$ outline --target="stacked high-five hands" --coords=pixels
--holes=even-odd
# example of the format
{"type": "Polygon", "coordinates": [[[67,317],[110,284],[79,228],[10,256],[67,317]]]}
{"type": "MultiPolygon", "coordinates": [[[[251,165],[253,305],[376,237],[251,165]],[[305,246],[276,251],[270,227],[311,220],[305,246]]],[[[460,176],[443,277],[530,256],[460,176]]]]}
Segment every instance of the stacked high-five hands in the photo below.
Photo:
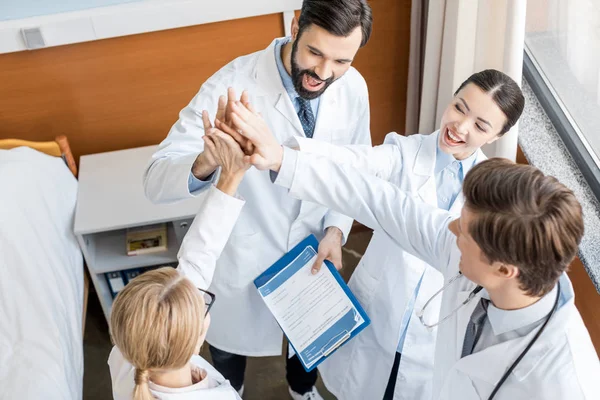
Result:
{"type": "MultiPolygon", "coordinates": [[[[214,125],[210,121],[206,110],[202,114],[205,133],[203,139],[206,145],[205,156],[209,163],[219,165],[222,169],[237,170],[248,169],[251,165],[260,170],[270,170],[278,172],[281,167],[283,156],[283,149],[260,114],[254,108],[250,103],[248,94],[245,90],[238,101],[235,97],[235,92],[230,87],[227,98],[221,96],[214,125]]],[[[342,268],[342,233],[337,227],[329,227],[320,243],[317,258],[312,269],[314,274],[320,270],[322,262],[326,259],[332,262],[338,270],[342,268]]]]}
{"type": "Polygon", "coordinates": [[[268,170],[279,171],[283,155],[283,149],[271,132],[267,124],[259,113],[258,114],[248,100],[248,94],[245,90],[239,100],[231,99],[235,94],[231,88],[228,93],[229,101],[219,100],[220,105],[213,128],[209,120],[207,111],[203,111],[203,119],[205,130],[205,135],[204,139],[206,144],[219,142],[223,146],[227,146],[231,152],[239,155],[241,150],[245,155],[237,162],[243,162],[248,167],[252,165],[261,170],[268,170]]]}

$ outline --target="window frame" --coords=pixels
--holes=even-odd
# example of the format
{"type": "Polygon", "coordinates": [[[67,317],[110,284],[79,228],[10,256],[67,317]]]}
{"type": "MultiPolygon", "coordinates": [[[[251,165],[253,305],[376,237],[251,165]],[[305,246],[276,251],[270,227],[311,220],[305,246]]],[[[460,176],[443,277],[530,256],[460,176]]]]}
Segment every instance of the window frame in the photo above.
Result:
{"type": "Polygon", "coordinates": [[[582,133],[576,125],[562,102],[544,74],[542,69],[537,62],[525,44],[523,67],[523,73],[533,92],[537,98],[582,174],[595,196],[600,200],[600,157],[596,156],[582,133]]]}

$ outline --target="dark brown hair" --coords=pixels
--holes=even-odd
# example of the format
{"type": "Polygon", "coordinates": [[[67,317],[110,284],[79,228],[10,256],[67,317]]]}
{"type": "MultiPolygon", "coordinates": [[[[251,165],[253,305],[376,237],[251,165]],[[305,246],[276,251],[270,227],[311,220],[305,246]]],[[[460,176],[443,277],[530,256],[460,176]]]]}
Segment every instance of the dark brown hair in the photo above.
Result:
{"type": "Polygon", "coordinates": [[[581,206],[572,191],[559,182],[556,178],[545,175],[533,166],[517,164],[505,159],[493,158],[474,166],[466,177],[464,183],[465,207],[475,215],[468,229],[469,233],[480,248],[489,263],[500,262],[518,267],[521,289],[531,296],[542,296],[550,291],[576,255],[584,230],[581,206]]]}
{"type": "Polygon", "coordinates": [[[354,29],[360,26],[362,31],[362,38],[361,47],[367,44],[370,37],[372,29],[372,11],[366,0],[304,0],[302,5],[301,12],[298,22],[299,27],[298,38],[301,36],[302,32],[312,24],[314,24],[337,36],[346,37],[350,35],[354,29]]]}
{"type": "Polygon", "coordinates": [[[467,84],[472,83],[491,96],[493,100],[505,115],[507,120],[499,134],[501,136],[512,128],[516,123],[520,117],[523,111],[525,103],[523,94],[517,83],[507,75],[499,71],[492,69],[488,69],[476,73],[472,75],[460,85],[454,94],[456,96],[467,84]]]}

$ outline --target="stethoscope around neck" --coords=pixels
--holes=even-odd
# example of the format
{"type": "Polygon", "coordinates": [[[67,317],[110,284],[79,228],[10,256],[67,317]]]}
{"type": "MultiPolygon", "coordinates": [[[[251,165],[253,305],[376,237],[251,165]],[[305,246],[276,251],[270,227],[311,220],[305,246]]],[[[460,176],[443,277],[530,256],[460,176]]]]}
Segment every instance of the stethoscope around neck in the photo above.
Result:
{"type": "MultiPolygon", "coordinates": [[[[436,297],[456,281],[463,277],[462,272],[460,272],[452,278],[425,303],[421,309],[415,313],[423,325],[428,328],[432,328],[438,326],[452,317],[463,307],[471,301],[484,287],[477,285],[470,293],[467,298],[456,307],[455,307],[453,311],[433,324],[426,323],[424,319],[424,314],[427,307],[436,297]]],[[[549,321],[557,309],[560,296],[560,281],[558,281],[556,298],[552,309],[547,315],[543,324],[536,334],[517,358],[507,370],[498,382],[488,399],[488,400],[492,400],[502,385],[540,336],[545,329],[549,321]]]]}
{"type": "Polygon", "coordinates": [[[415,313],[423,325],[428,328],[433,328],[441,324],[446,321],[453,316],[463,307],[471,301],[484,287],[478,285],[475,289],[473,289],[466,299],[456,307],[453,311],[443,318],[438,320],[438,322],[431,324],[426,323],[424,317],[425,311],[428,306],[436,297],[450,286],[456,281],[464,276],[460,271],[456,276],[452,277],[444,286],[431,296],[431,297],[424,305],[420,310],[415,313]]]}

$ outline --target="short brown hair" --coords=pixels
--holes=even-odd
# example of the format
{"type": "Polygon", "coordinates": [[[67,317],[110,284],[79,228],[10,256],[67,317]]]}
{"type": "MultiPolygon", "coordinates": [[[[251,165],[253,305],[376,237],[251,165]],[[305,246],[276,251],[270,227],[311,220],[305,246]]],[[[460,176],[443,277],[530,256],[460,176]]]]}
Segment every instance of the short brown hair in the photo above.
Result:
{"type": "Polygon", "coordinates": [[[367,44],[371,35],[372,29],[372,10],[366,0],[304,0],[302,6],[300,16],[298,22],[299,27],[298,38],[312,24],[319,26],[335,36],[346,37],[350,35],[357,27],[361,27],[362,36],[361,47],[367,44]]]}
{"type": "Polygon", "coordinates": [[[476,214],[468,229],[469,233],[478,245],[489,262],[500,262],[517,266],[519,270],[519,281],[522,289],[530,296],[542,296],[550,291],[576,255],[584,230],[581,206],[572,191],[559,182],[556,178],[545,175],[533,166],[516,164],[506,159],[492,158],[473,167],[466,176],[463,187],[465,198],[465,207],[476,214]]]}

